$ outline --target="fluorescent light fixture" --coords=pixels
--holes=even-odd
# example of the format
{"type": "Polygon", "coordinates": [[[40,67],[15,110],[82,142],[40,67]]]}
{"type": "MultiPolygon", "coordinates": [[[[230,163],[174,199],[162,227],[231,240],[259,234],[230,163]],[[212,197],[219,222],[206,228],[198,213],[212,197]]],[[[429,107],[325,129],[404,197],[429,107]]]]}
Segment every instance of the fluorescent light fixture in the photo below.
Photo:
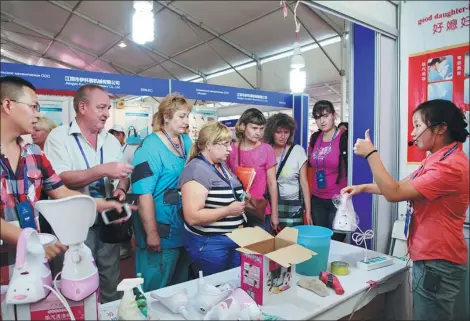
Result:
{"type": "Polygon", "coordinates": [[[290,88],[292,92],[293,93],[303,93],[304,90],[306,86],[306,71],[295,68],[290,71],[290,88]]]}
{"type": "Polygon", "coordinates": [[[132,27],[132,39],[137,43],[141,45],[154,40],[154,15],[152,11],[153,9],[153,1],[134,1],[134,7],[135,11],[133,16],[132,27]]]}
{"type": "MultiPolygon", "coordinates": [[[[292,56],[292,50],[290,49],[288,50],[284,50],[280,53],[271,55],[264,58],[260,59],[260,63],[263,64],[284,58],[292,56]]],[[[208,80],[209,79],[217,77],[235,72],[232,68],[224,69],[215,72],[207,76],[208,80]]],[[[341,41],[341,36],[336,36],[319,42],[322,47],[336,43],[341,41]]],[[[246,62],[234,67],[237,71],[256,66],[256,62],[246,62]]],[[[300,47],[300,52],[302,53],[310,51],[319,47],[316,43],[313,43],[300,47]]],[[[203,80],[200,76],[195,78],[191,78],[183,79],[183,81],[198,82],[202,82],[203,80]]]]}
{"type": "Polygon", "coordinates": [[[121,41],[118,45],[120,48],[124,48],[128,46],[127,45],[125,42],[121,41]]]}

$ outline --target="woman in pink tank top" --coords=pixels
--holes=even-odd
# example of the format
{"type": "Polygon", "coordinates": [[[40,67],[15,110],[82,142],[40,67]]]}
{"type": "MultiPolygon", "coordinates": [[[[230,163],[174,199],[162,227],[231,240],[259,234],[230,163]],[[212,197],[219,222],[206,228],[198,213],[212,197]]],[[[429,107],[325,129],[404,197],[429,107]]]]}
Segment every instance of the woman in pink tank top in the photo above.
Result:
{"type": "Polygon", "coordinates": [[[269,232],[271,228],[277,230],[279,224],[278,209],[276,171],[277,160],[273,148],[262,141],[266,119],[258,109],[252,108],[247,110],[242,114],[235,127],[238,142],[232,145],[232,150],[226,162],[232,172],[237,173],[237,167],[253,168],[256,172],[254,179],[249,192],[254,199],[261,199],[265,198],[266,190],[267,186],[271,196],[266,208],[266,216],[263,228],[269,232]]]}
{"type": "MultiPolygon", "coordinates": [[[[308,150],[309,164],[313,169],[313,181],[312,188],[311,211],[314,225],[326,227],[331,229],[336,212],[336,208],[331,199],[336,195],[340,194],[342,188],[346,187],[347,183],[347,177],[346,173],[347,167],[347,131],[342,131],[335,126],[335,111],[333,105],[330,101],[322,100],[315,103],[312,113],[318,127],[320,130],[312,135],[308,150]]],[[[339,241],[344,241],[346,234],[334,233],[332,239],[339,241]]]]}

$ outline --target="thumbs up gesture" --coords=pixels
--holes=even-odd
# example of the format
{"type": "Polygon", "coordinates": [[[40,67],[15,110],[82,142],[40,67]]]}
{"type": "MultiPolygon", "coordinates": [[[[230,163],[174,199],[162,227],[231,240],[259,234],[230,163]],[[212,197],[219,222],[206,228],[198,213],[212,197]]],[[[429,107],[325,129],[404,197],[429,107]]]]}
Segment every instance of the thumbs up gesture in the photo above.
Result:
{"type": "Polygon", "coordinates": [[[365,137],[364,139],[358,138],[354,146],[354,153],[357,155],[364,157],[366,156],[375,149],[371,141],[369,133],[369,129],[367,129],[365,133],[365,137]]]}

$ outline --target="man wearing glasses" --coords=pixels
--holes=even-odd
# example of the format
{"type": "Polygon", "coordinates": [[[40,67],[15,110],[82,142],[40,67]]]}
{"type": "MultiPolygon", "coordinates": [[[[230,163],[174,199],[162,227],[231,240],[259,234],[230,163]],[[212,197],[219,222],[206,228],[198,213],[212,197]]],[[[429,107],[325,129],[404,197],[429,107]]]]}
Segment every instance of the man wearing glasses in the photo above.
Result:
{"type": "MultiPolygon", "coordinates": [[[[104,129],[106,122],[110,115],[111,102],[107,92],[101,87],[97,85],[84,85],[77,91],[73,101],[76,118],[70,123],[59,127],[51,131],[45,143],[45,153],[49,158],[55,170],[69,188],[80,190],[87,194],[97,198],[118,197],[121,202],[125,200],[129,185],[129,176],[134,167],[122,161],[122,153],[119,141],[104,129]],[[114,191],[111,183],[112,179],[120,181],[114,191]]],[[[120,249],[119,243],[111,243],[102,236],[103,223],[98,221],[90,228],[86,243],[91,250],[95,259],[100,276],[100,294],[101,302],[106,303],[120,298],[119,294],[116,290],[120,277],[119,253],[120,249]]]]}
{"type": "MultiPolygon", "coordinates": [[[[53,169],[48,159],[41,150],[39,146],[26,143],[20,136],[32,133],[39,116],[40,107],[37,101],[36,89],[31,83],[21,78],[13,76],[0,77],[1,129],[0,164],[0,233],[1,242],[0,249],[1,285],[8,284],[11,270],[15,261],[15,250],[22,228],[30,227],[38,230],[38,214],[34,209],[34,204],[39,200],[43,189],[53,200],[81,194],[65,187],[63,182],[53,169]]],[[[46,256],[50,260],[66,249],[58,242],[54,245],[45,246],[46,256]]],[[[98,210],[102,211],[114,208],[121,210],[123,206],[116,202],[107,202],[103,200],[96,200],[98,210]]]]}

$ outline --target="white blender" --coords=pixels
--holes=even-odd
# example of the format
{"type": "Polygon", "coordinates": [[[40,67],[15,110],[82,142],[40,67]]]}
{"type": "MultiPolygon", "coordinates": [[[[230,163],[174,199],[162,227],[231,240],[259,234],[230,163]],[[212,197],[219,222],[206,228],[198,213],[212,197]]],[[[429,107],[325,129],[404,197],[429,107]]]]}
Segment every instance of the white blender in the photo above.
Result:
{"type": "Polygon", "coordinates": [[[97,290],[99,286],[99,274],[91,251],[85,244],[89,229],[95,223],[96,213],[96,203],[92,197],[84,195],[77,195],[57,200],[48,200],[40,201],[35,204],[35,208],[42,214],[49,223],[61,243],[69,247],[65,254],[63,266],[61,274],[60,291],[66,298],[75,301],[83,300],[97,290]]]}

